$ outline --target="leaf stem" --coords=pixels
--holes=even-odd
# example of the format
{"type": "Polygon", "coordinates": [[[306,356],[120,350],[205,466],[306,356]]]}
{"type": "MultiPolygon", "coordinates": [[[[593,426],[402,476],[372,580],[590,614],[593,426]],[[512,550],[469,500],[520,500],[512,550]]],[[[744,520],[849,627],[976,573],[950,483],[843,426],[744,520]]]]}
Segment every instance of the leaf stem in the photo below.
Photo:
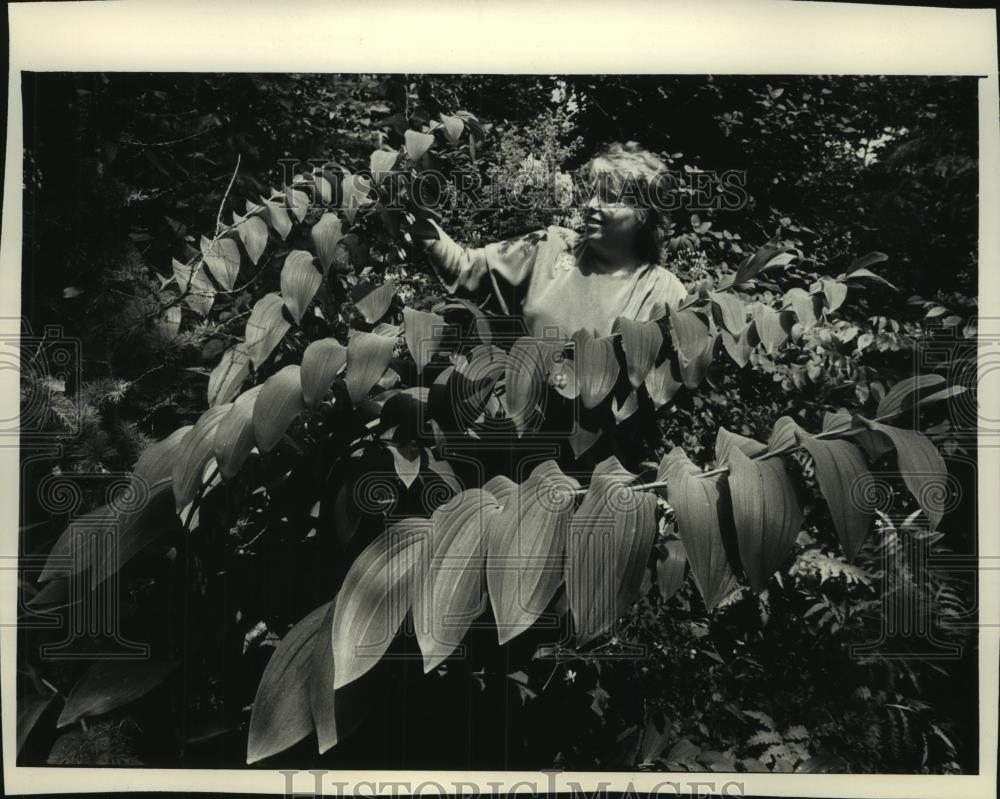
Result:
{"type": "Polygon", "coordinates": [[[217,465],[213,470],[208,479],[204,481],[191,505],[190,511],[184,523],[184,529],[185,533],[190,532],[190,527],[195,513],[199,507],[202,500],[208,489],[219,473],[219,468],[217,465]]]}
{"type": "MultiPolygon", "coordinates": [[[[750,459],[761,461],[787,454],[804,448],[800,445],[791,445],[774,451],[767,451],[750,459]]],[[[853,428],[849,426],[829,430],[818,433],[812,436],[815,440],[825,440],[836,438],[850,432],[853,428]]],[[[721,466],[695,476],[699,478],[703,478],[728,473],[729,467],[721,466]]],[[[902,414],[903,410],[890,414],[886,414],[871,421],[879,423],[896,417],[902,414]]],[[[645,486],[658,487],[664,486],[666,483],[650,483],[645,486]]],[[[644,487],[644,486],[636,486],[636,491],[644,487]]]]}

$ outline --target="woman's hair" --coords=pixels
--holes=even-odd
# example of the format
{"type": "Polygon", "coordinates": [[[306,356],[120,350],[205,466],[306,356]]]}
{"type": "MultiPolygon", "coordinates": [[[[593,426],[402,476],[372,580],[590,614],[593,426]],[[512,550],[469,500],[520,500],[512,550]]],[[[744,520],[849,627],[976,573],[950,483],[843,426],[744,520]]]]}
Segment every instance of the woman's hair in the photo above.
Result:
{"type": "Polygon", "coordinates": [[[591,160],[584,170],[585,179],[595,188],[600,185],[620,199],[633,203],[647,211],[647,220],[637,240],[638,253],[644,260],[655,263],[659,262],[662,248],[670,222],[669,210],[674,182],[664,161],[635,142],[630,140],[624,144],[617,142],[611,144],[591,160]]]}

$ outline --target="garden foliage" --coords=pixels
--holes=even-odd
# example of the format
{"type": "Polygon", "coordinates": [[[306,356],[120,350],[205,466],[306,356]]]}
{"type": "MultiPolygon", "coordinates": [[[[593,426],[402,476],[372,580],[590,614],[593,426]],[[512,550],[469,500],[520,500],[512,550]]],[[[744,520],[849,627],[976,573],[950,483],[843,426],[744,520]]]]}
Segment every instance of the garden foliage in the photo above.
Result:
{"type": "MultiPolygon", "coordinates": [[[[960,643],[964,583],[924,575],[898,552],[902,542],[940,552],[954,511],[944,495],[954,479],[942,454],[964,453],[946,421],[972,385],[953,366],[914,375],[911,353],[946,329],[973,336],[969,298],[898,299],[907,272],[886,276],[889,253],[860,251],[809,216],[825,213],[823,202],[807,203],[800,219],[785,169],[844,182],[830,193],[861,199],[875,148],[906,161],[935,130],[926,94],[948,90],[928,81],[915,99],[871,78],[860,89],[896,99],[895,117],[856,154],[839,81],[816,78],[777,86],[731,80],[679,81],[658,98],[739,105],[704,117],[757,152],[783,135],[794,153],[766,189],[735,226],[721,210],[676,214],[663,259],[688,285],[688,298],[647,323],[621,318],[606,339],[579,329],[568,342],[528,337],[493,307],[442,295],[408,233],[432,216],[470,244],[573,220],[572,203],[539,204],[531,199],[573,191],[585,120],[607,107],[608,87],[627,88],[623,117],[648,81],[531,80],[522,98],[534,114],[527,122],[489,117],[499,96],[475,104],[489,78],[426,81],[310,78],[294,81],[206,79],[195,91],[226,92],[232,83],[278,102],[277,119],[258,124],[322,139],[325,156],[260,180],[241,161],[261,145],[237,120],[201,115],[192,139],[217,126],[233,132],[215,156],[229,175],[197,176],[177,156],[143,165],[162,174],[162,192],[177,190],[179,169],[205,185],[193,226],[168,217],[130,235],[130,276],[82,275],[65,297],[107,307],[112,278],[143,288],[124,303],[141,345],[113,393],[108,377],[85,372],[80,386],[45,384],[54,419],[67,394],[91,398],[90,428],[128,473],[122,491],[82,507],[51,544],[37,584],[26,585],[34,609],[57,610],[79,602],[74,586],[128,585],[126,633],[151,639],[152,659],[98,662],[74,673],[27,659],[22,744],[45,716],[61,678],[59,727],[165,700],[176,674],[198,678],[181,721],[157,734],[182,756],[214,740],[252,764],[293,748],[298,758],[333,753],[382,722],[372,687],[400,666],[400,651],[419,662],[431,698],[459,674],[463,691],[495,691],[522,710],[519,737],[503,743],[528,765],[735,770],[959,770],[955,726],[931,701],[946,668],[882,653],[848,654],[879,636],[880,606],[902,583],[932,599],[934,640],[960,643]],[[431,169],[447,176],[474,169],[488,185],[518,193],[481,221],[459,196],[417,197],[415,184],[431,169]],[[120,410],[151,366],[161,370],[168,398],[148,399],[140,419],[120,410]],[[170,267],[148,275],[133,249],[145,245],[170,267]],[[205,615],[169,618],[178,596],[205,615]],[[90,545],[92,530],[111,548],[90,545]]],[[[693,192],[701,167],[660,137],[666,160],[687,175],[680,192],[693,192]]],[[[169,85],[143,97],[164,115],[178,93],[169,85]]],[[[122,363],[121,342],[96,331],[112,363],[122,363]]],[[[137,133],[116,132],[126,152],[137,133]]],[[[150,145],[129,156],[149,161],[150,145]]]]}

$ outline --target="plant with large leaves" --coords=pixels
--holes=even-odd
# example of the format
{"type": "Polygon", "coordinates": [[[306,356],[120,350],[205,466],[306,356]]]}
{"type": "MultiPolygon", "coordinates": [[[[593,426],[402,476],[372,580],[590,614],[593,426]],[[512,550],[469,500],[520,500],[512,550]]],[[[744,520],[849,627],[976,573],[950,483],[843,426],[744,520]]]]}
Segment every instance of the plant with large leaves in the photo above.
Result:
{"type": "MultiPolygon", "coordinates": [[[[250,723],[248,759],[251,763],[283,750],[315,731],[322,753],[356,726],[363,703],[356,699],[366,674],[384,654],[410,614],[426,672],[437,668],[461,646],[471,625],[490,612],[501,645],[523,635],[544,617],[571,618],[577,649],[609,634],[641,591],[650,566],[667,594],[683,578],[686,560],[709,612],[743,581],[760,593],[792,554],[802,515],[792,453],[810,457],[845,555],[855,558],[872,525],[876,459],[895,450],[901,476],[933,529],[942,521],[939,492],[948,475],[938,450],[919,431],[887,423],[962,392],[934,374],[899,382],[885,397],[874,420],[839,409],[813,434],[788,417],[778,420],[767,443],[719,430],[714,469],[703,471],[678,447],[665,454],[652,481],[643,482],[614,455],[586,463],[634,415],[667,407],[681,391],[698,392],[715,361],[726,356],[743,369],[754,351],[774,356],[789,340],[829,323],[851,285],[878,278],[867,269],[881,258],[869,255],[837,279],[789,289],[774,305],[751,299],[745,291],[762,273],[795,264],[802,254],[774,238],[709,289],[703,286],[653,321],[618,320],[613,335],[599,339],[582,330],[558,344],[525,337],[505,342],[488,314],[468,302],[445,301],[430,312],[401,307],[393,280],[354,281],[334,269],[373,219],[402,244],[423,210],[414,202],[401,214],[386,192],[395,173],[413,177],[439,147],[474,149],[478,122],[461,111],[403,133],[401,149],[379,148],[355,175],[338,165],[314,169],[235,214],[188,264],[174,263],[179,300],[201,317],[273,248],[283,251],[278,290],[260,295],[249,314],[244,336],[227,348],[209,380],[206,411],[196,422],[146,450],[132,477],[134,491],[172,499],[180,521],[195,535],[202,533],[201,511],[216,494],[241,502],[261,494],[277,508],[264,516],[287,524],[292,517],[313,533],[328,523],[350,564],[322,604],[284,635],[260,682],[250,723]],[[550,396],[576,406],[568,456],[538,461],[526,472],[483,474],[449,453],[469,452],[487,434],[523,435],[551,413],[550,396]],[[345,335],[311,339],[296,363],[291,361],[325,295],[351,299],[357,318],[345,335]],[[658,557],[656,493],[667,502],[679,535],[658,557]],[[269,492],[301,477],[305,507],[284,508],[269,492]]],[[[65,558],[95,586],[115,576],[136,554],[160,543],[168,525],[145,511],[105,509],[96,519],[116,537],[115,556],[95,563],[83,555],[78,523],[69,527],[53,548],[43,581],[52,582],[65,558]]],[[[109,710],[90,695],[104,683],[96,666],[74,693],[74,717],[109,710]]],[[[130,701],[169,672],[155,669],[111,703],[130,701]]],[[[258,538],[268,527],[235,511],[258,538]]]]}

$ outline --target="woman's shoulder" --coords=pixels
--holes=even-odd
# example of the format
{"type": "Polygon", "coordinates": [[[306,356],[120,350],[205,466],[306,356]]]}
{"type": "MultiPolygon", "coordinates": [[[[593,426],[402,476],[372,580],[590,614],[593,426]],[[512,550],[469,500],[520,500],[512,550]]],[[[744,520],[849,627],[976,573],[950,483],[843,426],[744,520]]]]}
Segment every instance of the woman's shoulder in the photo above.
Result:
{"type": "Polygon", "coordinates": [[[558,225],[550,225],[545,228],[546,236],[558,243],[564,245],[567,249],[576,245],[579,241],[580,235],[577,231],[558,225]]]}

